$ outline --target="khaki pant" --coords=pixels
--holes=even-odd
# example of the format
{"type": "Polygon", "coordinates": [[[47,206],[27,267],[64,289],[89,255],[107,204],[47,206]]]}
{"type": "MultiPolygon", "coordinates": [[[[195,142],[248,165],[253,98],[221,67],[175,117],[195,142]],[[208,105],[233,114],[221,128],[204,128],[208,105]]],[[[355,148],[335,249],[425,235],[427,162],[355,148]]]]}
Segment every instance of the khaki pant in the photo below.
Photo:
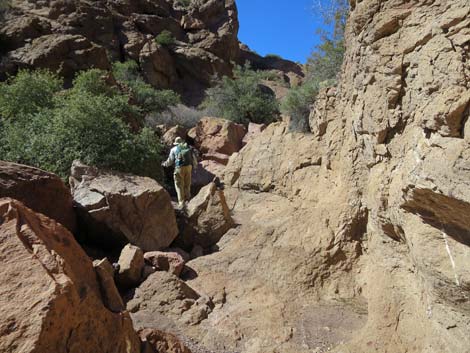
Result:
{"type": "Polygon", "coordinates": [[[174,174],[174,178],[175,186],[177,192],[178,198],[178,202],[181,203],[185,201],[189,201],[191,197],[191,182],[192,166],[190,165],[188,166],[184,166],[175,168],[174,174]]]}

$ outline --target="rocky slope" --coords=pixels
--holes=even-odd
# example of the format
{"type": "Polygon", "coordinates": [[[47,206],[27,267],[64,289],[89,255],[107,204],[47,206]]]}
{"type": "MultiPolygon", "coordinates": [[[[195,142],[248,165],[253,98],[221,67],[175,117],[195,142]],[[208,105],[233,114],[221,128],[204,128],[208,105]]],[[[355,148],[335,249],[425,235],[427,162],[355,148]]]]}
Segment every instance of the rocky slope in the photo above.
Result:
{"type": "Polygon", "coordinates": [[[243,352],[433,352],[468,352],[470,348],[470,274],[468,264],[470,249],[468,215],[470,200],[468,189],[468,118],[470,110],[470,30],[470,7],[467,0],[447,1],[364,0],[351,2],[352,9],[347,31],[348,46],[339,87],[321,92],[311,115],[311,135],[289,133],[283,124],[272,125],[231,159],[225,172],[226,198],[240,227],[228,232],[219,243],[217,252],[188,262],[192,272],[187,283],[196,290],[214,298],[215,307],[199,325],[176,324],[175,329],[218,351],[231,350],[243,352]]]}
{"type": "MultiPolygon", "coordinates": [[[[180,278],[169,272],[155,272],[146,278],[138,271],[140,286],[126,294],[127,307],[144,345],[153,344],[149,351],[173,346],[177,352],[187,350],[171,336],[144,328],[159,329],[172,332],[203,351],[257,353],[357,352],[462,353],[470,352],[470,271],[468,264],[470,253],[470,195],[468,191],[470,87],[470,7],[467,0],[446,1],[354,0],[346,33],[348,46],[339,86],[321,92],[311,113],[309,134],[291,133],[283,122],[269,125],[230,158],[221,179],[225,186],[224,194],[213,185],[192,201],[200,207],[186,226],[207,234],[209,224],[234,225],[214,246],[221,234],[215,234],[204,251],[192,249],[192,260],[186,263],[180,278]]],[[[89,320],[104,337],[83,347],[87,351],[107,351],[110,330],[119,330],[119,342],[111,347],[122,352],[126,338],[133,338],[126,351],[137,351],[133,343],[135,332],[113,317],[129,314],[106,311],[101,296],[118,308],[122,305],[114,290],[104,290],[104,283],[112,285],[104,261],[96,264],[101,291],[90,262],[63,227],[9,199],[1,199],[0,204],[0,254],[8,265],[1,268],[8,281],[1,282],[0,308],[6,312],[0,326],[1,349],[19,352],[17,344],[64,345],[60,329],[73,328],[69,341],[74,349],[84,336],[88,337],[89,320]],[[70,312],[73,319],[55,331],[42,324],[64,320],[60,312],[70,312]],[[105,315],[107,324],[89,319],[91,308],[105,315]],[[17,297],[15,290],[25,294],[27,301],[4,301],[4,297],[17,297]],[[38,312],[38,316],[24,315],[25,307],[38,312]],[[46,293],[39,303],[33,302],[39,292],[46,293]],[[28,275],[31,268],[37,276],[28,275]]],[[[149,267],[150,255],[133,248],[129,262],[122,255],[120,276],[138,262],[138,268],[149,267]]]]}
{"type": "Polygon", "coordinates": [[[299,65],[285,60],[265,59],[240,46],[237,36],[239,24],[234,0],[198,0],[185,7],[173,0],[66,1],[62,0],[35,1],[31,0],[11,0],[12,8],[0,29],[1,55],[0,78],[21,68],[47,68],[58,72],[70,81],[77,71],[93,67],[109,69],[112,61],[133,59],[138,62],[147,81],[158,88],[170,88],[182,94],[186,102],[195,104],[201,101],[204,91],[210,84],[214,76],[232,75],[233,63],[243,64],[247,59],[253,61],[261,69],[273,69],[286,74],[286,81],[297,80],[303,75],[299,65]],[[170,31],[175,40],[173,44],[159,45],[154,39],[164,30],[170,31]]]}

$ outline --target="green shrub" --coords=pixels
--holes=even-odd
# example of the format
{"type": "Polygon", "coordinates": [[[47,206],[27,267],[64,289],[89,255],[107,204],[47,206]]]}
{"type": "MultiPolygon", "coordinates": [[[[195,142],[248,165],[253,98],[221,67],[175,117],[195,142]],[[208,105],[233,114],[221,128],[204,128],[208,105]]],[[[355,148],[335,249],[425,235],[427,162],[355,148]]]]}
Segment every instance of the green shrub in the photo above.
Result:
{"type": "Polygon", "coordinates": [[[306,132],[309,131],[309,127],[308,120],[311,107],[315,100],[318,93],[319,87],[318,81],[313,80],[305,82],[303,85],[292,88],[283,100],[281,106],[281,111],[285,114],[290,116],[290,120],[289,127],[291,131],[302,131],[306,132]]]}
{"type": "Polygon", "coordinates": [[[3,19],[3,18],[8,10],[9,10],[11,1],[9,0],[0,0],[0,20],[3,19]]]}
{"type": "Polygon", "coordinates": [[[187,8],[191,5],[191,0],[177,0],[176,3],[176,4],[181,6],[187,8]]]}
{"type": "Polygon", "coordinates": [[[155,39],[156,43],[157,43],[163,46],[169,46],[175,43],[175,38],[171,32],[167,30],[163,30],[162,32],[157,35],[155,39]]]}
{"type": "Polygon", "coordinates": [[[221,81],[217,83],[215,87],[209,88],[206,92],[206,98],[202,105],[210,114],[240,123],[247,124],[250,122],[259,123],[270,123],[277,119],[279,111],[279,106],[275,96],[271,90],[260,84],[262,77],[259,73],[252,70],[247,67],[237,67],[234,71],[234,79],[223,77],[221,81]]]}
{"type": "Polygon", "coordinates": [[[165,125],[170,126],[180,125],[189,129],[193,128],[199,122],[202,117],[208,115],[204,110],[200,110],[192,107],[188,107],[182,104],[179,104],[175,106],[171,106],[163,112],[152,114],[146,117],[146,121],[149,126],[165,125]]]}
{"type": "Polygon", "coordinates": [[[113,73],[115,78],[119,81],[126,84],[131,90],[132,94],[143,113],[157,112],[161,112],[165,110],[170,106],[174,106],[180,103],[180,96],[175,92],[171,90],[156,90],[150,85],[146,83],[140,75],[138,66],[135,61],[127,61],[123,63],[113,63],[113,73]]]}
{"type": "Polygon", "coordinates": [[[266,53],[265,58],[277,59],[282,60],[282,57],[280,55],[276,54],[267,54],[266,53]]]}
{"type": "Polygon", "coordinates": [[[0,84],[0,116],[7,119],[18,118],[36,113],[42,109],[52,107],[54,94],[62,88],[62,81],[55,75],[46,71],[39,70],[34,72],[20,71],[15,77],[11,77],[8,81],[0,84]]]}
{"type": "Polygon", "coordinates": [[[132,92],[137,102],[145,113],[154,112],[161,112],[165,110],[170,106],[177,105],[180,101],[180,96],[172,90],[156,90],[150,85],[140,80],[135,80],[131,85],[132,92]]]}
{"type": "Polygon", "coordinates": [[[98,69],[91,69],[79,73],[73,82],[73,87],[71,91],[75,93],[75,92],[79,91],[86,92],[92,95],[101,95],[112,96],[117,94],[117,88],[110,86],[107,82],[107,78],[109,77],[109,73],[105,71],[98,69]]]}
{"type": "MultiPolygon", "coordinates": [[[[37,104],[44,102],[42,98],[32,102],[38,108],[25,113],[19,110],[18,115],[5,119],[3,113],[0,122],[0,154],[3,159],[35,166],[54,172],[64,178],[68,175],[71,164],[74,159],[79,159],[85,163],[99,167],[149,176],[159,179],[161,175],[160,164],[160,142],[151,131],[144,129],[138,134],[132,133],[124,121],[126,114],[133,109],[129,106],[127,97],[115,91],[109,91],[103,86],[99,70],[91,70],[79,74],[74,82],[75,86],[68,91],[57,92],[47,100],[47,104],[37,104]]],[[[55,77],[45,71],[29,72],[24,71],[21,76],[12,79],[4,85],[10,90],[29,78],[43,82],[55,77]]],[[[33,93],[37,91],[37,86],[24,87],[20,99],[31,97],[36,98],[33,93]]],[[[29,102],[22,101],[20,106],[29,102]]]]}
{"type": "Polygon", "coordinates": [[[320,29],[321,43],[317,46],[308,59],[306,65],[307,73],[305,82],[300,86],[291,89],[282,104],[282,111],[291,117],[290,124],[290,129],[298,131],[309,131],[308,120],[311,106],[315,100],[319,90],[326,87],[335,85],[343,60],[345,50],[344,43],[344,32],[347,18],[349,11],[349,5],[347,0],[329,0],[323,4],[328,6],[320,8],[323,21],[326,25],[332,25],[333,29],[331,33],[320,29]]]}
{"type": "Polygon", "coordinates": [[[130,60],[123,62],[114,62],[112,66],[112,71],[115,78],[117,80],[124,83],[128,83],[136,80],[141,78],[138,63],[132,60],[130,60]]]}

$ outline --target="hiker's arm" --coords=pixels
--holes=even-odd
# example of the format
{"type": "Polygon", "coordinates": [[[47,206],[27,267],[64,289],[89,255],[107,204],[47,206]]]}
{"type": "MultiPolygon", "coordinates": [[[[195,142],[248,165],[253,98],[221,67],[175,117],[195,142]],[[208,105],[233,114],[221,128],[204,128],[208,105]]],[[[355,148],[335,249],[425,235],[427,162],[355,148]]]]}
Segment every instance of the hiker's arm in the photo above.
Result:
{"type": "Polygon", "coordinates": [[[170,152],[168,159],[164,162],[162,164],[163,167],[169,167],[175,164],[175,158],[176,158],[175,154],[175,150],[173,148],[170,152]]]}

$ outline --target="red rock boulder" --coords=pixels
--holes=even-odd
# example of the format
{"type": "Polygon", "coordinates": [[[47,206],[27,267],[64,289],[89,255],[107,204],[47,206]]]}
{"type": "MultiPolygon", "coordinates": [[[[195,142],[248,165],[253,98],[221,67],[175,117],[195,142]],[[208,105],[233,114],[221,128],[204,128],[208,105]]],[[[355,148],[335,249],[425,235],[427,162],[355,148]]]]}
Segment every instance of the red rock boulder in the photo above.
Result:
{"type": "Polygon", "coordinates": [[[154,251],[152,252],[148,252],[144,254],[144,258],[147,263],[148,264],[155,267],[157,270],[169,272],[179,277],[184,267],[185,262],[182,256],[176,252],[168,252],[154,251]]]}
{"type": "Polygon", "coordinates": [[[10,197],[20,201],[28,207],[53,219],[60,223],[72,232],[76,232],[76,217],[72,206],[73,200],[70,191],[59,177],[53,174],[33,167],[2,161],[0,161],[0,197],[10,197]]]}
{"type": "Polygon", "coordinates": [[[54,352],[87,353],[105,352],[114,353],[140,353],[140,343],[129,315],[125,312],[113,313],[104,306],[100,289],[92,263],[69,231],[57,222],[41,214],[37,214],[18,201],[3,197],[0,201],[0,257],[3,261],[0,270],[0,352],[21,353],[39,353],[54,352]]]}
{"type": "MultiPolygon", "coordinates": [[[[246,133],[246,130],[244,126],[224,119],[217,118],[205,117],[200,120],[193,131],[195,144],[203,155],[214,155],[221,154],[229,156],[234,153],[239,151],[243,145],[242,141],[246,133]]],[[[210,158],[202,158],[206,160],[210,158]]]]}

